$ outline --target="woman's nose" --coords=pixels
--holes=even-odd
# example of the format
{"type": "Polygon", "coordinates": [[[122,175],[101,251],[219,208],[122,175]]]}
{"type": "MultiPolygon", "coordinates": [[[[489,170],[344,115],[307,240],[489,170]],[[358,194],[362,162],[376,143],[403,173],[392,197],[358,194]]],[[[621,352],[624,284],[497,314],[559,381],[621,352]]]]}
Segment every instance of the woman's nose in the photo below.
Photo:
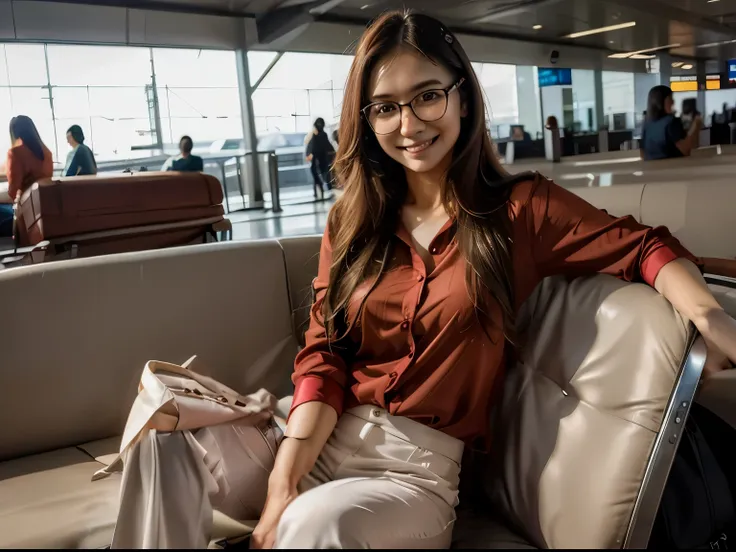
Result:
{"type": "Polygon", "coordinates": [[[401,106],[401,134],[406,137],[414,135],[424,129],[425,123],[418,119],[409,105],[401,106]]]}

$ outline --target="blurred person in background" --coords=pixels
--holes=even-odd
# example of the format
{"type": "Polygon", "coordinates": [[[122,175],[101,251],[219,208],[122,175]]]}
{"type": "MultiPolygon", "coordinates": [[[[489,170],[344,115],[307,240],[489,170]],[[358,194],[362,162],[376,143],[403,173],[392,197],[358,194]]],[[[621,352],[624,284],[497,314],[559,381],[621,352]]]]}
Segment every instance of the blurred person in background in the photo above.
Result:
{"type": "Polygon", "coordinates": [[[325,125],[324,119],[320,117],[315,120],[313,130],[307,137],[306,154],[307,161],[311,163],[310,169],[314,180],[314,196],[317,200],[319,190],[319,198],[324,200],[324,189],[332,190],[332,178],[330,172],[335,153],[335,149],[331,143],[327,134],[324,129],[325,125]]]}
{"type": "Polygon", "coordinates": [[[161,170],[166,171],[199,172],[203,171],[203,159],[191,153],[193,149],[193,139],[186,135],[181,137],[179,144],[180,155],[168,159],[164,164],[161,170]]]}
{"type": "Polygon", "coordinates": [[[91,149],[84,144],[85,138],[82,128],[78,125],[73,125],[67,131],[66,135],[67,141],[72,149],[67,156],[66,164],[62,173],[65,176],[72,176],[93,175],[97,174],[97,167],[95,158],[91,149]]]}
{"type": "Polygon", "coordinates": [[[640,147],[640,153],[643,160],[654,160],[689,156],[694,148],[697,147],[698,133],[702,127],[702,118],[698,115],[693,118],[688,131],[686,131],[681,120],[675,117],[673,110],[674,101],[671,88],[659,84],[651,89],[648,96],[647,120],[644,125],[640,147]]]}
{"type": "Polygon", "coordinates": [[[684,129],[687,133],[697,117],[702,117],[701,113],[697,109],[696,98],[689,98],[684,100],[683,99],[682,110],[682,114],[680,118],[684,129]]]}
{"type": "Polygon", "coordinates": [[[21,115],[11,119],[9,127],[11,146],[8,152],[5,169],[7,181],[7,193],[0,197],[0,237],[12,236],[13,216],[13,204],[24,190],[40,179],[52,177],[53,173],[53,161],[51,152],[44,144],[33,121],[27,116],[21,115]]]}

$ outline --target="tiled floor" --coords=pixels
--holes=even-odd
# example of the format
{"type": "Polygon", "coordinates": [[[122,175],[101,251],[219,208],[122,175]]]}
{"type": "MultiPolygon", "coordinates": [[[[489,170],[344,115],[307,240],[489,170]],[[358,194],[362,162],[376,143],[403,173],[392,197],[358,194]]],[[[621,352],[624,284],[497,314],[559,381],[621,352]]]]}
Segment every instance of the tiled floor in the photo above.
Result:
{"type": "Polygon", "coordinates": [[[310,234],[321,234],[324,230],[329,210],[334,203],[334,199],[293,205],[285,205],[281,213],[260,210],[231,213],[228,217],[233,225],[233,240],[239,240],[259,239],[310,234]]]}

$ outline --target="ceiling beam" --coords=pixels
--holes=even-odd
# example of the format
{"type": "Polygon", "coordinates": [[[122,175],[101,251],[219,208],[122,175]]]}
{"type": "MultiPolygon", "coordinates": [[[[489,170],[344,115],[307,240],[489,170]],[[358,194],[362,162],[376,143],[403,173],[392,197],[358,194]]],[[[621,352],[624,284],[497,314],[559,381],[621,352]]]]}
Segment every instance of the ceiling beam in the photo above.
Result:
{"type": "Polygon", "coordinates": [[[732,38],[736,38],[736,30],[728,26],[719,23],[677,6],[677,2],[666,2],[659,0],[611,0],[612,4],[628,7],[640,12],[660,18],[665,17],[669,20],[674,20],[691,25],[694,27],[714,32],[720,33],[732,38]]]}
{"type": "Polygon", "coordinates": [[[257,17],[256,22],[259,43],[276,48],[288,39],[292,39],[306,29],[308,25],[343,2],[345,0],[314,0],[306,2],[302,0],[286,0],[276,9],[257,17]]]}
{"type": "Polygon", "coordinates": [[[501,19],[528,12],[531,10],[544,6],[549,6],[558,3],[563,0],[521,0],[515,3],[502,5],[489,11],[487,15],[483,16],[475,21],[475,23],[490,23],[501,19]]]}

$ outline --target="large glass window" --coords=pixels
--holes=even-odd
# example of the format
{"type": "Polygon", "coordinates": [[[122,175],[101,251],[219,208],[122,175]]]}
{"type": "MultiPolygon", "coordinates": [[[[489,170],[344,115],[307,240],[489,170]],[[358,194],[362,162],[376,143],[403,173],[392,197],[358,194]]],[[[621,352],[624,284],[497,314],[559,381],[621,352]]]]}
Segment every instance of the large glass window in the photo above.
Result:
{"type": "Polygon", "coordinates": [[[573,107],[574,113],[574,132],[584,132],[597,131],[598,125],[596,118],[595,75],[595,71],[591,70],[582,70],[572,69],[572,76],[573,107]]]}
{"type": "Polygon", "coordinates": [[[516,66],[503,64],[479,63],[472,63],[473,67],[483,90],[486,107],[486,120],[492,136],[496,138],[510,136],[510,124],[519,124],[519,107],[518,103],[516,66]]]}
{"type": "Polygon", "coordinates": [[[150,145],[155,142],[154,123],[149,113],[149,102],[151,98],[151,57],[149,48],[63,45],[48,45],[47,50],[49,66],[49,77],[52,87],[58,149],[58,159],[63,161],[68,150],[66,142],[66,131],[73,123],[83,127],[87,143],[93,150],[99,161],[135,156],[135,148],[150,145]]]}
{"type": "MultiPolygon", "coordinates": [[[[262,136],[275,133],[296,133],[306,135],[317,117],[322,117],[329,126],[338,125],[345,83],[353,56],[322,54],[296,53],[285,53],[264,78],[252,95],[257,133],[262,136]]],[[[275,56],[274,52],[249,52],[250,79],[253,84],[260,78],[275,56]]]]}
{"type": "Polygon", "coordinates": [[[634,73],[620,72],[602,71],[603,97],[603,111],[609,130],[633,129],[635,125],[635,96],[634,73]]]}
{"type": "Polygon", "coordinates": [[[44,45],[28,44],[0,44],[0,153],[0,157],[4,163],[5,152],[10,146],[10,140],[7,130],[8,120],[17,115],[27,115],[33,119],[44,141],[51,150],[55,153],[54,124],[50,107],[44,49],[44,45]]]}
{"type": "MultiPolygon", "coordinates": [[[[180,135],[191,134],[197,146],[208,147],[212,142],[229,138],[242,139],[242,128],[234,51],[229,51],[72,45],[0,44],[0,125],[5,125],[12,116],[24,114],[33,118],[44,141],[53,153],[57,168],[63,164],[67,154],[66,131],[73,123],[83,127],[87,143],[94,151],[98,161],[148,156],[157,142],[155,101],[157,97],[161,124],[161,139],[167,150],[176,149],[180,135]],[[154,91],[154,70],[157,87],[154,91]]],[[[0,151],[5,152],[10,145],[7,132],[0,132],[0,151]]]]}
{"type": "Polygon", "coordinates": [[[182,134],[191,136],[196,146],[219,140],[233,139],[242,140],[242,118],[240,108],[235,53],[231,51],[222,51],[154,48],[153,53],[162,130],[162,139],[168,148],[175,149],[182,134]]]}

